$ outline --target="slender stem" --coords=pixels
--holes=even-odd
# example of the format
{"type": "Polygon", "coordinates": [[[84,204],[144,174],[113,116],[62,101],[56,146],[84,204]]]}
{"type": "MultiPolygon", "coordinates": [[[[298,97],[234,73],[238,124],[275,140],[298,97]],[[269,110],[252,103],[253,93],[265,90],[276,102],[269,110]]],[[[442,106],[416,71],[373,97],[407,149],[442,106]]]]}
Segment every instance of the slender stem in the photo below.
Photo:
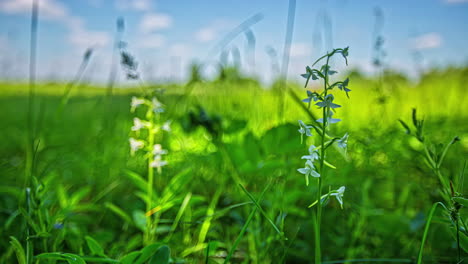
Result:
{"type": "MultiPolygon", "coordinates": [[[[150,126],[148,129],[148,139],[147,141],[149,145],[150,152],[148,158],[148,165],[147,163],[148,170],[148,174],[147,195],[147,204],[146,208],[148,213],[152,208],[152,202],[154,179],[154,169],[151,165],[153,158],[151,150],[154,144],[154,138],[153,115],[153,111],[151,108],[148,113],[149,120],[150,126]]],[[[148,245],[152,240],[151,230],[152,228],[152,214],[147,214],[146,224],[145,241],[148,245]]]]}
{"type": "Polygon", "coordinates": [[[34,121],[34,112],[35,94],[36,66],[37,34],[38,22],[38,1],[34,0],[32,4],[31,24],[30,33],[30,53],[29,76],[29,88],[28,105],[27,128],[26,154],[25,175],[25,186],[30,186],[30,183],[33,172],[34,154],[34,140],[35,136],[34,121]]]}
{"type": "MultiPolygon", "coordinates": [[[[316,220],[315,243],[315,264],[321,264],[321,221],[322,209],[321,198],[322,194],[321,191],[323,183],[324,172],[325,156],[326,150],[325,146],[326,130],[328,118],[327,113],[328,115],[329,108],[324,106],[322,114],[322,122],[323,126],[322,128],[320,149],[321,153],[320,158],[320,176],[318,180],[318,184],[317,197],[318,204],[316,210],[316,220]]],[[[328,86],[327,88],[328,80],[328,68],[330,56],[327,56],[326,67],[324,82],[324,99],[328,92],[328,86]]]]}
{"type": "MultiPolygon", "coordinates": [[[[30,225],[27,221],[26,234],[26,264],[30,264],[33,263],[33,246],[32,239],[30,239],[30,225]]],[[[26,188],[26,197],[27,209],[28,217],[31,217],[31,190],[30,188],[26,188]]]]}
{"type": "MultiPolygon", "coordinates": [[[[457,263],[460,263],[461,256],[460,245],[460,241],[459,226],[459,222],[458,218],[460,218],[459,214],[457,217],[458,217],[456,221],[456,232],[457,246],[457,250],[458,256],[457,263]]],[[[458,212],[457,213],[458,215],[458,212]]]]}

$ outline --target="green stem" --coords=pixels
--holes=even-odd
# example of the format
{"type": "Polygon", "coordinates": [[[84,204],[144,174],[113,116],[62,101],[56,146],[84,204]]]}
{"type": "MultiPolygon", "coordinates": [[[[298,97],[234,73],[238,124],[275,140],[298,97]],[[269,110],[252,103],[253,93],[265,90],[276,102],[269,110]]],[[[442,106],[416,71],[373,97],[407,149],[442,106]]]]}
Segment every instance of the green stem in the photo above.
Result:
{"type": "MultiPolygon", "coordinates": [[[[315,228],[316,226],[315,235],[315,264],[321,264],[321,221],[322,209],[321,198],[322,194],[321,191],[323,182],[324,172],[325,156],[326,150],[325,146],[326,130],[327,124],[328,118],[327,120],[328,107],[324,107],[322,114],[322,124],[323,124],[321,136],[321,144],[320,167],[320,176],[318,180],[318,184],[317,197],[318,204],[316,210],[316,219],[315,228]]],[[[324,99],[327,95],[328,89],[327,90],[328,78],[328,70],[326,70],[325,74],[324,83],[324,99]]],[[[326,63],[326,69],[328,68],[330,56],[328,56],[326,63]]]]}
{"type": "Polygon", "coordinates": [[[431,166],[431,168],[438,178],[443,187],[442,190],[443,198],[447,201],[445,202],[450,203],[451,199],[450,198],[450,193],[447,191],[451,189],[450,188],[449,184],[443,176],[440,171],[440,169],[430,154],[426,144],[424,144],[424,151],[426,155],[426,157],[428,161],[431,166]]]}
{"type": "MultiPolygon", "coordinates": [[[[33,260],[33,246],[32,239],[30,239],[30,225],[27,221],[26,234],[26,264],[31,264],[33,260]]],[[[26,197],[27,209],[28,217],[31,218],[31,190],[30,188],[26,188],[26,197]]]]}
{"type": "MultiPolygon", "coordinates": [[[[149,145],[150,152],[148,158],[148,163],[147,165],[148,169],[148,173],[147,196],[147,200],[146,213],[150,212],[152,208],[153,191],[154,179],[154,170],[151,165],[153,158],[151,151],[154,144],[154,135],[153,120],[153,116],[152,109],[150,109],[148,115],[150,122],[150,126],[148,129],[148,139],[147,141],[149,145]]],[[[145,240],[146,244],[150,244],[152,241],[152,237],[151,233],[152,227],[152,214],[148,214],[146,220],[145,240]]]]}
{"type": "Polygon", "coordinates": [[[445,208],[444,204],[440,202],[436,202],[438,203],[434,203],[429,213],[428,218],[426,222],[426,224],[423,235],[419,252],[417,264],[421,264],[422,262],[423,251],[425,242],[427,238],[428,233],[431,222],[432,219],[438,204],[445,208]]]}

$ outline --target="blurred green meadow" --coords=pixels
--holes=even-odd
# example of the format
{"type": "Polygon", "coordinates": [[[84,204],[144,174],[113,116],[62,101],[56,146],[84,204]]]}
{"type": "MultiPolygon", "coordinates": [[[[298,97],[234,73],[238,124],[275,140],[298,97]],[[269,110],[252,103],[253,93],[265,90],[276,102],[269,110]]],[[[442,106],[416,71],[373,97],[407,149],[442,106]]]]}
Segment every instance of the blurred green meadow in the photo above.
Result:
{"type": "MultiPolygon", "coordinates": [[[[302,156],[315,139],[311,138],[301,144],[297,119],[312,122],[321,112],[301,102],[305,95],[302,83],[288,83],[285,89],[279,81],[268,88],[235,72],[212,81],[196,80],[187,84],[140,85],[129,88],[116,87],[111,95],[106,88],[78,84],[72,88],[69,100],[63,104],[66,83],[41,83],[37,85],[33,108],[34,150],[32,174],[36,180],[31,190],[38,201],[28,201],[25,175],[28,122],[28,84],[5,82],[0,83],[0,176],[0,263],[20,263],[17,248],[9,237],[15,237],[24,246],[32,242],[35,256],[49,252],[71,253],[80,256],[87,263],[118,263],[124,256],[145,246],[143,235],[145,228],[146,159],[141,153],[131,156],[128,142],[134,114],[130,113],[131,96],[156,95],[165,107],[164,118],[171,120],[171,131],[159,139],[167,152],[168,165],[155,175],[153,198],[159,223],[154,233],[157,242],[170,248],[170,263],[223,263],[252,211],[257,208],[247,192],[255,198],[262,209],[255,212],[231,259],[231,263],[311,263],[314,252],[313,208],[307,208],[314,201],[317,187],[314,181],[308,186],[297,169],[303,167],[302,156]]],[[[333,149],[329,153],[337,169],[327,170],[327,185],[334,189],[346,185],[343,211],[333,198],[325,208],[322,223],[322,263],[380,263],[416,263],[426,220],[432,204],[441,200],[439,179],[425,164],[421,143],[406,134],[398,119],[410,124],[413,107],[425,121],[424,136],[439,149],[457,135],[462,140],[450,149],[440,170],[452,180],[461,176],[468,152],[468,103],[466,93],[468,68],[448,68],[428,72],[416,82],[394,72],[387,72],[380,78],[368,78],[356,72],[350,73],[350,98],[338,95],[335,100],[346,109],[335,114],[344,121],[336,124],[336,131],[350,134],[347,153],[333,149]]],[[[457,243],[446,215],[436,211],[424,249],[424,263],[457,263],[457,243]]],[[[78,263],[68,259],[41,255],[32,263],[78,263]]],[[[468,217],[462,210],[461,217],[468,217]]]]}

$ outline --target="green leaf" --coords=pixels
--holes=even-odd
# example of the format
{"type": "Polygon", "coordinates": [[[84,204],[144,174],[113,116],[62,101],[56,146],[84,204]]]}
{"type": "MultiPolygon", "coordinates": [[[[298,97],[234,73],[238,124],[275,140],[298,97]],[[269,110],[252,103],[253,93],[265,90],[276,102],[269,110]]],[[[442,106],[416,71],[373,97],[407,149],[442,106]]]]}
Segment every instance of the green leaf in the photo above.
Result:
{"type": "Polygon", "coordinates": [[[137,210],[133,211],[133,219],[136,227],[143,231],[147,230],[146,229],[146,217],[144,212],[140,210],[137,210]]]}
{"type": "MultiPolygon", "coordinates": [[[[265,211],[264,211],[260,205],[255,199],[252,194],[251,194],[247,191],[243,185],[239,184],[239,185],[241,188],[251,200],[259,210],[261,213],[272,226],[277,233],[281,236],[284,237],[284,233],[280,231],[280,230],[268,216],[265,211]]],[[[264,192],[269,188],[269,184],[268,184],[264,191],[264,192]]]]}
{"type": "Polygon", "coordinates": [[[26,264],[26,255],[24,249],[21,244],[15,237],[11,236],[10,237],[10,243],[15,253],[19,264],[26,264]]]}
{"type": "Polygon", "coordinates": [[[460,245],[460,246],[467,254],[468,252],[468,237],[465,233],[461,232],[459,232],[459,236],[460,240],[459,239],[460,245]]]}
{"type": "Polygon", "coordinates": [[[164,245],[160,247],[159,247],[155,254],[152,256],[149,262],[149,264],[168,264],[170,259],[170,249],[168,246],[164,245]]]}
{"type": "Polygon", "coordinates": [[[85,236],[86,241],[89,248],[92,254],[97,256],[106,257],[107,257],[104,252],[103,248],[101,246],[96,240],[89,236],[85,236]]]}
{"type": "Polygon", "coordinates": [[[141,254],[139,258],[133,263],[135,264],[142,264],[147,261],[158,252],[159,248],[163,245],[160,243],[155,243],[145,247],[141,250],[141,254]]]}
{"type": "Polygon", "coordinates": [[[138,257],[140,256],[141,252],[139,251],[135,251],[130,253],[125,256],[120,260],[121,264],[133,264],[138,257]]]}
{"type": "Polygon", "coordinates": [[[43,253],[34,257],[37,259],[41,259],[60,260],[64,260],[68,262],[70,264],[86,264],[86,262],[79,256],[74,254],[66,253],[61,253],[55,252],[53,253],[43,253]]]}
{"type": "Polygon", "coordinates": [[[461,197],[453,197],[452,200],[462,205],[467,208],[468,208],[468,199],[461,197]]]}
{"type": "Polygon", "coordinates": [[[422,262],[423,252],[425,241],[426,241],[430,226],[431,222],[438,205],[442,206],[443,208],[447,210],[447,209],[444,204],[440,202],[435,202],[437,203],[434,203],[428,215],[428,216],[424,230],[423,236],[421,242],[420,248],[419,250],[417,264],[421,264],[422,262]]]}
{"type": "Polygon", "coordinates": [[[109,209],[116,214],[122,218],[126,223],[131,224],[133,223],[132,218],[124,211],[112,203],[108,202],[106,202],[105,205],[105,207],[109,209]]]}
{"type": "Polygon", "coordinates": [[[134,185],[138,188],[143,191],[146,191],[147,185],[147,181],[142,178],[139,174],[130,170],[125,170],[125,173],[134,185]]]}
{"type": "Polygon", "coordinates": [[[405,122],[400,119],[399,120],[400,124],[405,128],[405,132],[406,134],[410,134],[411,132],[410,128],[409,127],[405,122]]]}

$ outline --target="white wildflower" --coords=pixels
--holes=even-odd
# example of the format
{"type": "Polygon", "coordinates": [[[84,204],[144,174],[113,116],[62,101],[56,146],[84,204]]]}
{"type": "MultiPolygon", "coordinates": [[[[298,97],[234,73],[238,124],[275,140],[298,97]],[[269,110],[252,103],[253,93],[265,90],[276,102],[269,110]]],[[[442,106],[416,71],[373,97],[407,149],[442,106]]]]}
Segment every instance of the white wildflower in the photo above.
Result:
{"type": "Polygon", "coordinates": [[[309,176],[316,177],[316,178],[320,177],[320,174],[316,171],[315,167],[311,161],[309,160],[307,160],[304,168],[301,168],[297,169],[299,172],[305,175],[306,185],[310,184],[309,183],[309,176]]]}
{"type": "Polygon", "coordinates": [[[313,162],[319,159],[319,156],[318,151],[317,151],[315,146],[313,145],[312,144],[309,148],[309,155],[302,156],[301,159],[311,160],[309,161],[313,162]]]}
{"type": "Polygon", "coordinates": [[[162,148],[161,144],[155,144],[153,147],[153,154],[156,155],[162,155],[167,154],[167,150],[163,149],[162,148]]]}
{"type": "Polygon", "coordinates": [[[348,137],[349,137],[348,133],[345,133],[345,134],[341,139],[337,140],[337,143],[338,147],[343,148],[341,149],[346,149],[347,147],[348,137]]]}
{"type": "Polygon", "coordinates": [[[160,155],[156,155],[154,159],[150,164],[150,165],[152,168],[156,168],[160,169],[163,166],[167,165],[167,161],[163,161],[160,155]]]}
{"type": "Polygon", "coordinates": [[[133,131],[138,131],[143,128],[146,127],[145,122],[140,119],[136,117],[133,119],[134,123],[131,129],[133,131]]]}
{"type": "Polygon", "coordinates": [[[299,130],[298,130],[301,135],[305,134],[305,135],[310,137],[311,135],[312,137],[312,134],[310,130],[310,129],[314,127],[310,126],[309,126],[305,124],[302,120],[298,120],[299,126],[300,127],[299,130]]]}
{"type": "Polygon", "coordinates": [[[169,120],[170,121],[166,121],[161,128],[161,129],[166,131],[169,132],[171,131],[171,126],[170,128],[171,121],[169,120]]]}
{"type": "Polygon", "coordinates": [[[134,155],[135,153],[135,152],[144,147],[144,141],[133,138],[129,138],[130,147],[131,151],[131,155],[134,155]]]}
{"type": "Polygon", "coordinates": [[[344,194],[345,190],[345,186],[341,186],[339,189],[329,194],[332,196],[335,196],[338,201],[340,204],[341,208],[343,208],[343,200],[342,198],[344,194]]]}
{"type": "Polygon", "coordinates": [[[139,106],[145,103],[145,99],[141,98],[139,98],[134,96],[132,97],[131,106],[131,112],[134,112],[138,106],[139,106]]]}
{"type": "Polygon", "coordinates": [[[153,97],[152,102],[153,111],[156,113],[160,113],[164,112],[163,104],[155,97],[153,97]]]}

